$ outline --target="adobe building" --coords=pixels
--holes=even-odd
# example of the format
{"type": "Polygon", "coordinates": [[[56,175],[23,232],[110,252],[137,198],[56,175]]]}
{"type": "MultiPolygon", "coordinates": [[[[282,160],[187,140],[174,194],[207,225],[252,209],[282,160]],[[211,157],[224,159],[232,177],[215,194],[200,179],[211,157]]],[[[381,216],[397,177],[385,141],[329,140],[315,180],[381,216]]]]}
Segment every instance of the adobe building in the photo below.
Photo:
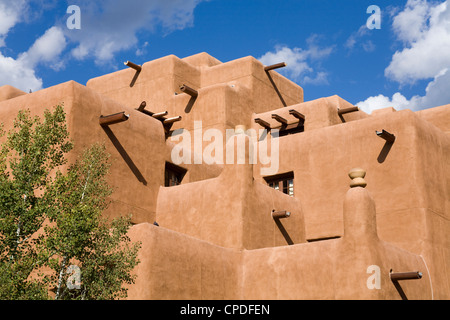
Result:
{"type": "Polygon", "coordinates": [[[422,299],[450,299],[450,105],[414,112],[410,110],[397,111],[389,107],[368,114],[336,95],[304,102],[302,88],[279,74],[276,69],[285,65],[265,66],[251,56],[224,63],[204,53],[182,59],[172,55],[139,65],[128,62],[123,70],[92,79],[85,86],[71,81],[28,94],[10,86],[0,87],[0,116],[7,130],[20,109],[29,108],[33,114],[42,114],[44,109],[64,103],[70,133],[75,145],[70,159],[95,142],[104,142],[113,159],[109,180],[115,189],[111,205],[105,214],[111,217],[132,214],[134,224],[130,231],[131,240],[142,241],[136,283],[129,287],[129,299],[422,299]],[[268,156],[261,159],[261,150],[268,156]],[[214,161],[204,155],[214,156],[214,161]]]}

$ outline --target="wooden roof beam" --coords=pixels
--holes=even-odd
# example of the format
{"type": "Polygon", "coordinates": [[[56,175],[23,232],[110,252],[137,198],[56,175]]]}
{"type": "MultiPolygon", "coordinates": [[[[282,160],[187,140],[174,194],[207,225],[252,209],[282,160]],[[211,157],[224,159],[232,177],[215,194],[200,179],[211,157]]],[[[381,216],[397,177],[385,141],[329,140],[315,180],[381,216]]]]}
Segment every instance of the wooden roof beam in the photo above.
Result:
{"type": "Polygon", "coordinates": [[[165,120],[166,119],[162,119],[168,114],[168,111],[163,111],[165,112],[154,113],[152,116],[153,118],[161,120],[161,119],[165,120]]]}
{"type": "Polygon", "coordinates": [[[129,61],[125,61],[127,62],[124,62],[124,66],[125,65],[139,72],[143,69],[142,68],[141,66],[129,61]]]}
{"type": "Polygon", "coordinates": [[[180,90],[185,93],[186,93],[191,96],[195,98],[198,96],[198,91],[184,84],[181,87],[180,85],[180,90]]]}
{"type": "Polygon", "coordinates": [[[145,109],[146,105],[146,101],[142,101],[140,105],[136,110],[140,111],[141,112],[145,109]]]}
{"type": "Polygon", "coordinates": [[[286,218],[290,217],[291,213],[285,210],[283,211],[278,211],[272,210],[272,212],[271,214],[273,219],[279,219],[286,218]]]}
{"type": "Polygon", "coordinates": [[[376,134],[380,137],[387,141],[387,142],[392,143],[395,141],[395,135],[392,134],[388,132],[383,129],[381,130],[383,131],[376,131],[376,134]]]}
{"type": "Polygon", "coordinates": [[[301,113],[293,109],[291,109],[290,111],[289,109],[289,114],[295,117],[300,120],[305,120],[305,116],[301,113]]]}
{"type": "Polygon", "coordinates": [[[410,272],[397,272],[395,273],[391,271],[390,274],[390,278],[392,281],[405,280],[421,279],[422,277],[422,273],[418,271],[410,272]]]}
{"type": "Polygon", "coordinates": [[[359,111],[359,108],[357,107],[349,107],[351,108],[339,109],[338,107],[338,114],[340,115],[353,112],[359,111]]]}
{"type": "Polygon", "coordinates": [[[285,67],[288,65],[284,62],[282,62],[277,64],[271,65],[264,67],[264,69],[266,72],[272,70],[284,67],[285,67]]]}
{"type": "Polygon", "coordinates": [[[174,117],[163,120],[163,124],[166,125],[170,125],[174,123],[182,120],[182,117],[181,116],[178,116],[174,117]]]}
{"type": "Polygon", "coordinates": [[[99,119],[99,124],[102,126],[107,126],[113,124],[119,123],[125,121],[129,119],[129,115],[126,115],[125,112],[121,112],[119,113],[113,114],[106,116],[101,115],[99,119]]]}
{"type": "Polygon", "coordinates": [[[274,119],[279,122],[283,125],[287,125],[287,123],[288,123],[286,119],[276,114],[272,114],[272,119],[274,119]]]}
{"type": "Polygon", "coordinates": [[[271,128],[269,123],[259,118],[255,118],[254,121],[260,125],[268,130],[272,129],[271,128]]]}

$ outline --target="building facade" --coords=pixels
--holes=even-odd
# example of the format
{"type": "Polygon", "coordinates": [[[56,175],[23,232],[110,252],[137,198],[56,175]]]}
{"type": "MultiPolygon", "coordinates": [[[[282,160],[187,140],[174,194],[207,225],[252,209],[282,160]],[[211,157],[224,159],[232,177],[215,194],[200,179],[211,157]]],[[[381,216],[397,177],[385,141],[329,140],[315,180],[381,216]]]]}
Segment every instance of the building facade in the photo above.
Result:
{"type": "Polygon", "coordinates": [[[112,217],[131,214],[134,224],[130,231],[131,238],[142,242],[136,282],[129,290],[129,299],[450,299],[450,105],[415,112],[387,107],[368,114],[336,95],[305,102],[302,88],[276,72],[284,64],[265,66],[251,56],[224,63],[203,52],[182,59],[172,55],[139,65],[128,62],[123,70],[92,79],[85,86],[71,81],[32,93],[26,93],[9,86],[0,87],[0,115],[7,130],[20,109],[29,108],[33,114],[42,114],[44,109],[63,103],[67,115],[68,127],[75,145],[70,159],[95,142],[104,142],[112,159],[110,183],[116,189],[111,197],[112,203],[105,214],[112,217]]]}

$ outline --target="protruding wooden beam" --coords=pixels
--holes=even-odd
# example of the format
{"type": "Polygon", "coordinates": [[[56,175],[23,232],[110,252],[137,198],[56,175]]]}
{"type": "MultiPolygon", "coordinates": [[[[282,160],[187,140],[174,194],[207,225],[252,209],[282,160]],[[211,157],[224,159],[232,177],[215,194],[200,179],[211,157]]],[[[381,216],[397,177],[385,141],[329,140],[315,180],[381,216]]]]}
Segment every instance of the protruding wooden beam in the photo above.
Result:
{"type": "Polygon", "coordinates": [[[126,115],[125,112],[121,112],[119,113],[113,114],[106,116],[100,116],[99,120],[99,124],[102,126],[106,126],[117,123],[125,121],[129,119],[129,115],[126,115]]]}
{"type": "Polygon", "coordinates": [[[272,119],[274,119],[279,122],[283,125],[287,125],[287,123],[288,123],[286,119],[276,114],[272,114],[272,119]]]}
{"type": "Polygon", "coordinates": [[[125,64],[125,65],[133,69],[134,69],[139,72],[142,70],[142,67],[139,65],[133,63],[129,61],[127,61],[123,63],[125,64]]]}
{"type": "Polygon", "coordinates": [[[357,107],[349,107],[351,108],[339,109],[338,107],[338,114],[340,115],[353,112],[359,111],[359,108],[357,107]]]}
{"type": "Polygon", "coordinates": [[[194,89],[184,84],[181,87],[180,85],[180,90],[183,92],[188,94],[193,97],[197,97],[199,92],[194,89]]]}
{"type": "Polygon", "coordinates": [[[281,63],[276,64],[264,67],[264,70],[267,71],[268,71],[284,67],[286,67],[287,64],[285,62],[281,62],[281,63]]]}
{"type": "Polygon", "coordinates": [[[387,141],[387,142],[391,143],[395,141],[395,135],[392,134],[388,132],[383,129],[380,133],[380,131],[376,131],[376,134],[380,137],[387,141]]]}
{"type": "Polygon", "coordinates": [[[147,110],[145,110],[146,104],[145,100],[144,102],[143,100],[140,105],[136,110],[145,114],[149,116],[152,116],[153,114],[154,113],[147,110]]]}
{"type": "Polygon", "coordinates": [[[269,130],[271,129],[270,124],[267,122],[259,118],[255,118],[254,121],[263,127],[269,130]]]}
{"type": "Polygon", "coordinates": [[[137,109],[137,110],[141,112],[145,109],[146,105],[146,101],[142,101],[140,105],[137,109]]]}
{"type": "Polygon", "coordinates": [[[301,113],[296,110],[292,109],[290,111],[289,109],[289,114],[295,117],[300,120],[304,121],[305,120],[305,116],[301,113]]]}
{"type": "Polygon", "coordinates": [[[286,218],[290,217],[291,213],[285,210],[283,211],[278,211],[272,210],[272,212],[271,214],[273,219],[279,219],[286,218]]]}
{"type": "Polygon", "coordinates": [[[168,111],[163,111],[165,112],[154,113],[152,116],[152,117],[157,119],[161,119],[168,114],[168,111]]]}
{"type": "Polygon", "coordinates": [[[182,120],[182,117],[181,116],[178,116],[170,118],[164,120],[163,123],[165,125],[173,124],[175,122],[182,120]]]}
{"type": "Polygon", "coordinates": [[[421,279],[422,277],[422,273],[418,271],[413,271],[415,272],[390,272],[390,278],[392,281],[407,280],[421,279]]]}

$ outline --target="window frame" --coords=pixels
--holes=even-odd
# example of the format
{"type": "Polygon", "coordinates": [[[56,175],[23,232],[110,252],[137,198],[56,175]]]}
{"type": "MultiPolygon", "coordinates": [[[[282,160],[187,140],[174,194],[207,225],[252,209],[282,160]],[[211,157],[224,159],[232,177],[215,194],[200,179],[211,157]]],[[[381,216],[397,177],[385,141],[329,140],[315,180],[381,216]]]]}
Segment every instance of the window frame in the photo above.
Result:
{"type": "Polygon", "coordinates": [[[294,171],[291,171],[287,172],[275,175],[263,177],[269,187],[282,192],[287,195],[290,196],[294,197],[295,193],[294,175],[294,171]],[[289,181],[292,181],[292,193],[290,192],[290,188],[289,181]]]}
{"type": "Polygon", "coordinates": [[[164,181],[164,186],[167,187],[171,187],[175,186],[180,185],[184,177],[187,172],[187,169],[180,167],[169,162],[165,162],[164,181]],[[173,181],[169,175],[168,177],[168,174],[172,174],[176,176],[179,180],[177,184],[172,184],[171,186],[170,182],[173,181]]]}

